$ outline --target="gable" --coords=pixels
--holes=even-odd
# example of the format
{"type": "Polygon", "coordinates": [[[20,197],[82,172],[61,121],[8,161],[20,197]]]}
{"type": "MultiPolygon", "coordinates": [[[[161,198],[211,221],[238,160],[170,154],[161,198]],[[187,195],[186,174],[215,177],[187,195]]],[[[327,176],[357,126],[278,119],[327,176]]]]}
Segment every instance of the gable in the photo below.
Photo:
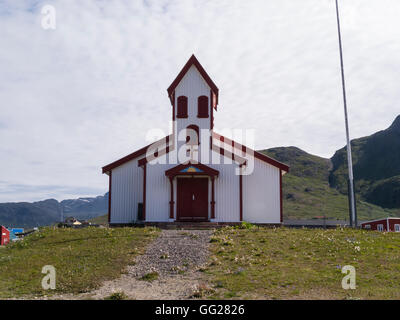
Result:
{"type": "Polygon", "coordinates": [[[169,177],[173,177],[179,175],[191,175],[210,176],[214,177],[219,175],[219,171],[201,163],[193,163],[189,162],[184,164],[180,164],[172,168],[165,171],[165,175],[169,177]]]}
{"type": "Polygon", "coordinates": [[[211,90],[213,94],[214,100],[213,105],[215,109],[218,103],[218,97],[219,89],[215,84],[201,65],[200,63],[194,55],[192,55],[185,65],[171,84],[168,88],[167,91],[171,101],[171,104],[173,104],[173,94],[175,90],[185,76],[188,72],[191,67],[194,66],[211,90]]]}
{"type": "Polygon", "coordinates": [[[185,95],[186,96],[203,94],[208,96],[211,88],[201,75],[197,69],[193,64],[182,79],[177,85],[175,89],[175,96],[177,97],[181,95],[185,95]]]}

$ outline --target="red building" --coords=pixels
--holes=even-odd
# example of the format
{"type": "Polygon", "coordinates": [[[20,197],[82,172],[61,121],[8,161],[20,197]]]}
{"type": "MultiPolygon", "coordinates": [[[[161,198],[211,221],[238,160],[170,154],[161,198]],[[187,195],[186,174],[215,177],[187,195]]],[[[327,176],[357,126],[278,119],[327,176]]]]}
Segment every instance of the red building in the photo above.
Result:
{"type": "Polygon", "coordinates": [[[380,219],[376,220],[368,221],[361,223],[361,227],[364,229],[383,231],[400,232],[400,218],[387,217],[389,218],[380,219]]]}
{"type": "Polygon", "coordinates": [[[7,245],[9,243],[10,239],[10,234],[9,230],[7,230],[4,226],[0,226],[0,245],[7,245]]]}

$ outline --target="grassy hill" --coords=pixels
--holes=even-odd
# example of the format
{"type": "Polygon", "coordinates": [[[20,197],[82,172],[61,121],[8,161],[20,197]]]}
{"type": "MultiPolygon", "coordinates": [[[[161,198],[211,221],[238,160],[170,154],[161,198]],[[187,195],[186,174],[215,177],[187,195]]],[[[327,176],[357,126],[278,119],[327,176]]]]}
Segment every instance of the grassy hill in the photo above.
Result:
{"type": "Polygon", "coordinates": [[[0,248],[0,298],[13,298],[21,296],[36,296],[71,293],[75,294],[92,290],[98,287],[104,281],[113,279],[119,276],[128,263],[132,263],[135,256],[144,252],[147,244],[158,235],[158,230],[153,228],[118,228],[114,229],[89,227],[84,229],[79,229],[45,227],[22,240],[0,248]],[[44,265],[53,265],[56,269],[56,290],[46,291],[42,289],[41,282],[44,275],[41,271],[44,265]]]}
{"type": "MultiPolygon", "coordinates": [[[[352,140],[351,142],[352,150],[354,175],[356,191],[361,195],[361,198],[377,205],[387,208],[400,208],[400,117],[399,115],[388,129],[380,131],[370,136],[352,140]]],[[[329,178],[331,186],[338,189],[340,192],[345,193],[347,189],[347,171],[346,148],[342,148],[336,152],[332,158],[332,170],[329,178]]]]}
{"type": "MultiPolygon", "coordinates": [[[[296,147],[280,147],[259,151],[265,154],[290,165],[290,172],[283,177],[284,207],[284,219],[307,219],[319,216],[325,216],[332,219],[348,220],[348,201],[347,196],[334,188],[330,187],[329,180],[330,172],[332,165],[330,159],[324,158],[309,154],[302,150],[296,147]]],[[[358,220],[366,220],[383,217],[400,215],[400,209],[396,210],[384,209],[376,205],[367,202],[357,196],[358,220]]]]}
{"type": "Polygon", "coordinates": [[[250,227],[249,229],[225,228],[216,231],[212,239],[212,253],[210,265],[202,271],[208,275],[214,285],[215,291],[210,298],[235,299],[400,299],[399,287],[400,279],[399,267],[400,251],[400,234],[348,229],[301,229],[250,227]],[[356,272],[356,290],[344,290],[341,285],[343,277],[342,266],[352,265],[356,272]]]}
{"type": "MultiPolygon", "coordinates": [[[[250,224],[244,224],[238,227],[225,227],[214,231],[210,241],[210,254],[207,264],[200,266],[202,289],[196,297],[200,298],[269,299],[400,299],[399,284],[400,234],[342,228],[328,230],[320,229],[297,229],[257,227],[250,224]],[[344,265],[353,265],[356,269],[356,290],[342,290],[341,283],[344,276],[340,271],[344,265]]],[[[155,228],[110,228],[62,229],[46,227],[20,241],[0,248],[0,298],[30,298],[56,295],[54,298],[84,298],[78,294],[98,289],[105,281],[118,278],[124,272],[127,265],[135,263],[135,257],[145,252],[146,248],[159,234],[159,230],[155,228]],[[41,282],[44,276],[41,272],[43,265],[53,265],[56,269],[56,290],[46,291],[42,289],[41,282]]],[[[115,299],[125,297],[124,292],[119,291],[109,297],[115,299]]],[[[194,288],[199,279],[195,274],[190,274],[194,288]]],[[[160,290],[160,286],[154,286],[154,290],[160,290]]],[[[160,255],[160,260],[166,259],[160,255]]]]}

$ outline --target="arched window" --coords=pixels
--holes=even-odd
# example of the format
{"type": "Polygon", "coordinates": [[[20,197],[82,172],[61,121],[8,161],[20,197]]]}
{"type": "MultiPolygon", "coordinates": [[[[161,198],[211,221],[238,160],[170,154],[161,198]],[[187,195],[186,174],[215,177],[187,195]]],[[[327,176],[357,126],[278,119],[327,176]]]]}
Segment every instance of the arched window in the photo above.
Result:
{"type": "Polygon", "coordinates": [[[208,97],[203,95],[198,97],[198,118],[208,118],[209,116],[208,112],[209,108],[208,97]]]}
{"type": "Polygon", "coordinates": [[[185,96],[179,96],[177,99],[177,118],[187,118],[188,116],[188,98],[185,96]]]}
{"type": "Polygon", "coordinates": [[[200,138],[199,131],[199,127],[195,125],[189,125],[186,129],[186,143],[190,145],[198,145],[199,143],[200,138]]]}

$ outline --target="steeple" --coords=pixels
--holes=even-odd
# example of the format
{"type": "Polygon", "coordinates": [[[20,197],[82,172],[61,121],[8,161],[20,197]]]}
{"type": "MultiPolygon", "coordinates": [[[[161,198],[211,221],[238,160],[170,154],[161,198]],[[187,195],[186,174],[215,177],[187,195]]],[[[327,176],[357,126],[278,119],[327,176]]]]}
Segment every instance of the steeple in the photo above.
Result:
{"type": "Polygon", "coordinates": [[[210,133],[214,125],[214,112],[217,108],[219,90],[194,55],[192,55],[167,90],[171,102],[172,108],[173,132],[175,145],[179,151],[182,145],[190,146],[195,149],[200,143],[204,147],[209,141],[210,133]]]}

